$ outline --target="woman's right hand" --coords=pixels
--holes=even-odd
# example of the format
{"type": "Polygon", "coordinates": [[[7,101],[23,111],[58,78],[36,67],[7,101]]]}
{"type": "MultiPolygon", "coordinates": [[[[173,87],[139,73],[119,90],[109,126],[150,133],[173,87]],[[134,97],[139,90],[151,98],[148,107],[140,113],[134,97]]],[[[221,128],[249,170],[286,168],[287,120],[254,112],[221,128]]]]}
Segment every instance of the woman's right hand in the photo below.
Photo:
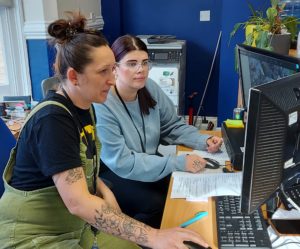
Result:
{"type": "Polygon", "coordinates": [[[116,199],[113,193],[99,177],[97,179],[97,192],[98,196],[106,201],[106,203],[117,210],[121,212],[121,208],[120,208],[116,199]]]}
{"type": "Polygon", "coordinates": [[[185,241],[191,241],[195,243],[199,244],[205,247],[208,247],[208,244],[195,232],[191,230],[185,228],[175,227],[177,228],[165,229],[155,230],[155,234],[150,242],[149,246],[153,249],[188,249],[188,247],[182,243],[185,241]]]}
{"type": "Polygon", "coordinates": [[[189,172],[196,173],[203,170],[204,169],[206,164],[206,160],[199,156],[195,154],[188,154],[187,156],[186,154],[186,159],[185,170],[189,172]]]}

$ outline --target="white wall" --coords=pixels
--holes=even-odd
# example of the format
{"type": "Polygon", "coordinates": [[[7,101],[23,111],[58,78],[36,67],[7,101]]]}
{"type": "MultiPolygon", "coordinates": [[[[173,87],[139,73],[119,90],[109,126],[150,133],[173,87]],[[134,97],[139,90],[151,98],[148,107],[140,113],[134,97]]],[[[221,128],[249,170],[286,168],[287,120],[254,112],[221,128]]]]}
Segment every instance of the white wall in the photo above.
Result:
{"type": "Polygon", "coordinates": [[[24,27],[24,31],[26,39],[45,39],[49,38],[47,34],[47,28],[49,24],[54,20],[61,18],[66,18],[65,11],[79,11],[88,18],[87,26],[97,29],[102,29],[104,24],[103,19],[101,13],[101,0],[91,0],[87,1],[81,0],[22,0],[23,2],[24,19],[25,19],[24,27]]]}
{"type": "Polygon", "coordinates": [[[80,10],[81,13],[89,19],[92,14],[96,17],[100,16],[101,14],[100,8],[101,10],[100,1],[98,0],[87,0],[89,1],[83,0],[57,0],[57,5],[59,6],[58,11],[58,16],[60,17],[64,17],[64,11],[76,11],[80,10]]]}

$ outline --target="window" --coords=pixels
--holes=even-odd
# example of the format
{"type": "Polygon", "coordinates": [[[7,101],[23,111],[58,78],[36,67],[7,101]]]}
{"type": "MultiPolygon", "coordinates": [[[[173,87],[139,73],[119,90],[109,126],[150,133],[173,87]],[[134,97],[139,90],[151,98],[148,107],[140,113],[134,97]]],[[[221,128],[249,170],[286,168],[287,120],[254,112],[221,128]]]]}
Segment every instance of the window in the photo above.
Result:
{"type": "Polygon", "coordinates": [[[22,1],[14,0],[12,7],[0,7],[0,100],[5,95],[27,95],[31,94],[29,71],[26,43],[23,33],[23,22],[22,1]]]}
{"type": "MultiPolygon", "coordinates": [[[[1,36],[0,43],[0,82],[1,92],[5,91],[4,88],[7,88],[8,84],[7,75],[7,71],[5,62],[6,60],[4,56],[3,45],[3,35],[0,35],[1,36]]],[[[0,34],[3,34],[2,28],[1,26],[3,25],[0,25],[0,34]]]]}

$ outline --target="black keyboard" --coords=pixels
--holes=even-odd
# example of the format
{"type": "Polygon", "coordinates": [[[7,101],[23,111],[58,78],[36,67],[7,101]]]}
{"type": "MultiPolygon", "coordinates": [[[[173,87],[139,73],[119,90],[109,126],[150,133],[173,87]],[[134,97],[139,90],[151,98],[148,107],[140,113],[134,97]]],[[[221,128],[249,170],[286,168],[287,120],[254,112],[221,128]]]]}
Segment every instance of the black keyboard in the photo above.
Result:
{"type": "MultiPolygon", "coordinates": [[[[292,199],[294,203],[298,206],[300,206],[300,184],[299,184],[292,186],[288,188],[284,189],[285,194],[292,199]]],[[[287,201],[285,197],[281,196],[281,199],[284,204],[285,208],[289,210],[293,208],[293,206],[287,201]]]]}
{"type": "Polygon", "coordinates": [[[256,211],[250,215],[244,215],[239,212],[240,206],[240,196],[220,196],[216,198],[216,211],[217,221],[218,243],[218,248],[224,248],[228,249],[233,248],[260,248],[264,249],[267,248],[271,248],[271,243],[268,235],[267,228],[260,209],[256,211]]]}

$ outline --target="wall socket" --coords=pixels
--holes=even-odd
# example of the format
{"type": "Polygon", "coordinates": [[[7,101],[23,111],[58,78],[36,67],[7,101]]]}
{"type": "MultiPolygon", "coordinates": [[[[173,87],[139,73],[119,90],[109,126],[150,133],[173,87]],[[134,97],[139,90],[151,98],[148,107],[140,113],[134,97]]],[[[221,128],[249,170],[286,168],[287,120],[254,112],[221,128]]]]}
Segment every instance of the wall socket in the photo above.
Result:
{"type": "Polygon", "coordinates": [[[200,11],[200,21],[210,21],[210,10],[206,10],[204,11],[200,11]]]}

